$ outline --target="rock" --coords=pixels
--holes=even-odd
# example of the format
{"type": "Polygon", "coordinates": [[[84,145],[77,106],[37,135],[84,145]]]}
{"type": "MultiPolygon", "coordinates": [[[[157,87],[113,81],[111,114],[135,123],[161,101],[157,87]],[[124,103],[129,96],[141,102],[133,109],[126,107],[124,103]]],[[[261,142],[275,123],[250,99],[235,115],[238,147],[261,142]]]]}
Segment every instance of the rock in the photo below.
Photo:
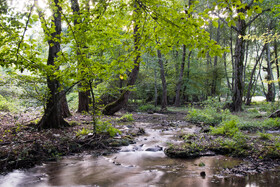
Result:
{"type": "Polygon", "coordinates": [[[205,178],[206,174],[205,170],[204,172],[203,170],[201,173],[200,171],[200,176],[203,178],[205,178]]]}
{"type": "Polygon", "coordinates": [[[161,151],[164,149],[162,147],[158,146],[157,146],[153,148],[148,148],[144,151],[156,152],[161,151]]]}

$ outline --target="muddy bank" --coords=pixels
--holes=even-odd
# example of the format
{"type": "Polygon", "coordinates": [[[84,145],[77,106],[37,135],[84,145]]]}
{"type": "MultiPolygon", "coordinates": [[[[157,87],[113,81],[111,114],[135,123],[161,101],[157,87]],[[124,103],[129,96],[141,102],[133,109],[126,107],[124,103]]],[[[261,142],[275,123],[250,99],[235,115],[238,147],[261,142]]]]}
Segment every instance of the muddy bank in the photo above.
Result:
{"type": "MultiPolygon", "coordinates": [[[[70,122],[70,126],[62,129],[51,129],[38,131],[35,125],[36,121],[27,121],[30,123],[14,124],[11,122],[1,125],[0,130],[0,173],[4,174],[13,170],[14,169],[23,169],[30,168],[47,161],[53,161],[58,160],[64,156],[86,152],[86,154],[97,155],[105,155],[110,154],[119,150],[118,147],[134,143],[134,136],[136,136],[144,133],[143,129],[129,129],[130,131],[123,132],[122,136],[112,137],[107,133],[102,133],[94,135],[91,133],[88,135],[79,135],[77,134],[85,129],[92,129],[91,120],[91,116],[87,115],[76,114],[66,119],[70,122]]],[[[101,120],[111,120],[112,123],[119,123],[116,119],[122,115],[122,114],[112,117],[105,117],[101,120]]]]}

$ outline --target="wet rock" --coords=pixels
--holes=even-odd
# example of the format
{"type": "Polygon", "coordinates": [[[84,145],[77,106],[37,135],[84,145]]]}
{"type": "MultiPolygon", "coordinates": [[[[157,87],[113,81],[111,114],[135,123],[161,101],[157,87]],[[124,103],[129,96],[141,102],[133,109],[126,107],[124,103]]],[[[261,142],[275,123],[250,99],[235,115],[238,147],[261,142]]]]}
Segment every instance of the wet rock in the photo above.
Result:
{"type": "Polygon", "coordinates": [[[172,148],[168,148],[164,150],[164,152],[168,157],[177,158],[195,158],[203,156],[214,156],[216,155],[215,152],[210,151],[206,150],[202,150],[202,151],[198,149],[188,149],[172,148]]]}
{"type": "Polygon", "coordinates": [[[158,146],[157,146],[153,148],[148,148],[144,151],[156,152],[161,151],[164,149],[162,147],[158,146]]]}
{"type": "Polygon", "coordinates": [[[200,176],[203,178],[205,178],[206,174],[205,170],[204,172],[203,170],[201,173],[200,171],[200,176]]]}

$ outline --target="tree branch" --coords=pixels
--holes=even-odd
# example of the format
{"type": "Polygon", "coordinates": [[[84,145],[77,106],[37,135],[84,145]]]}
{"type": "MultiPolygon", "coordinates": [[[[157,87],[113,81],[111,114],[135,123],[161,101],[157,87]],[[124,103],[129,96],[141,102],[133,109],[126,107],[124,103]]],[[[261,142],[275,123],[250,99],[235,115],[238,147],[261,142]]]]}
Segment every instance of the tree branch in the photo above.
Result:
{"type": "Polygon", "coordinates": [[[263,10],[262,13],[261,13],[257,15],[246,24],[246,27],[249,27],[252,23],[253,22],[260,16],[264,13],[271,10],[272,9],[265,9],[267,10],[263,10]]]}
{"type": "MultiPolygon", "coordinates": [[[[221,21],[228,25],[228,22],[218,14],[215,12],[211,12],[218,17],[221,21]]],[[[237,32],[239,32],[239,29],[238,28],[234,26],[230,26],[230,28],[231,28],[237,32]]]]}
{"type": "Polygon", "coordinates": [[[20,48],[20,46],[24,39],[24,37],[26,33],[28,26],[29,22],[33,9],[35,5],[34,3],[31,8],[30,9],[30,10],[27,21],[26,22],[25,28],[22,36],[20,42],[19,40],[16,56],[17,54],[17,62],[18,60],[18,56],[20,48]]]}

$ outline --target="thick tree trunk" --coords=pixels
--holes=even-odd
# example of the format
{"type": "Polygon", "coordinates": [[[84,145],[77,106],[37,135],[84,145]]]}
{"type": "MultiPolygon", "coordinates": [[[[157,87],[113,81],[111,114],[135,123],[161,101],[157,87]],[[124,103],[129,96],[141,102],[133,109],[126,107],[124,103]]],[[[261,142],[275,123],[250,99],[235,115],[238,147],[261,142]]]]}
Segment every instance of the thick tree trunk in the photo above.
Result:
{"type": "MultiPolygon", "coordinates": [[[[137,79],[139,71],[140,61],[140,41],[139,24],[139,20],[135,20],[134,33],[134,51],[136,55],[134,61],[134,67],[131,73],[130,73],[128,81],[127,86],[133,86],[135,83],[137,79]]],[[[123,91],[123,92],[119,98],[115,101],[105,106],[105,107],[102,112],[103,114],[108,115],[112,115],[124,107],[127,103],[129,98],[130,92],[129,90],[125,90],[127,91],[123,91]]],[[[136,2],[135,4],[135,8],[134,12],[135,14],[139,14],[139,10],[140,11],[138,6],[136,2]]]]}
{"type": "Polygon", "coordinates": [[[66,95],[65,91],[62,91],[61,94],[61,106],[60,104],[61,108],[61,113],[64,119],[65,118],[71,116],[71,113],[68,106],[66,95]]]}
{"type": "Polygon", "coordinates": [[[167,86],[165,76],[164,66],[163,63],[161,51],[158,48],[157,52],[159,65],[160,65],[160,74],[162,85],[162,96],[161,109],[162,111],[166,111],[167,109],[167,86]]]}
{"type": "MultiPolygon", "coordinates": [[[[79,91],[78,96],[78,108],[77,112],[80,113],[85,112],[89,112],[90,96],[90,92],[89,90],[87,91],[79,91]]],[[[79,84],[78,87],[80,87],[79,84]]]]}
{"type": "Polygon", "coordinates": [[[244,19],[238,18],[237,26],[238,32],[236,41],[235,52],[235,58],[234,71],[235,69],[234,76],[234,84],[232,102],[232,107],[231,109],[236,112],[241,111],[242,111],[242,102],[244,86],[243,76],[244,64],[244,55],[245,43],[246,43],[243,37],[239,37],[240,35],[243,36],[246,34],[246,28],[247,26],[244,19]]]}
{"type": "Polygon", "coordinates": [[[179,79],[176,87],[176,91],[175,106],[179,106],[180,104],[180,95],[181,89],[183,82],[184,69],[185,65],[186,57],[186,45],[183,45],[183,49],[182,60],[180,70],[179,79]]]}
{"type": "MultiPolygon", "coordinates": [[[[47,84],[49,91],[49,95],[43,117],[42,118],[39,123],[39,128],[43,129],[52,128],[60,128],[67,125],[69,124],[63,119],[61,111],[61,105],[60,107],[61,101],[61,94],[59,91],[60,84],[54,75],[48,75],[47,80],[47,84]]],[[[49,53],[47,63],[47,65],[53,66],[55,65],[55,61],[58,56],[57,54],[60,52],[60,42],[59,44],[60,39],[59,37],[61,33],[61,8],[58,3],[59,0],[54,0],[55,10],[54,9],[53,20],[53,24],[55,27],[55,32],[50,35],[52,39],[48,41],[49,47],[49,53]]]]}

